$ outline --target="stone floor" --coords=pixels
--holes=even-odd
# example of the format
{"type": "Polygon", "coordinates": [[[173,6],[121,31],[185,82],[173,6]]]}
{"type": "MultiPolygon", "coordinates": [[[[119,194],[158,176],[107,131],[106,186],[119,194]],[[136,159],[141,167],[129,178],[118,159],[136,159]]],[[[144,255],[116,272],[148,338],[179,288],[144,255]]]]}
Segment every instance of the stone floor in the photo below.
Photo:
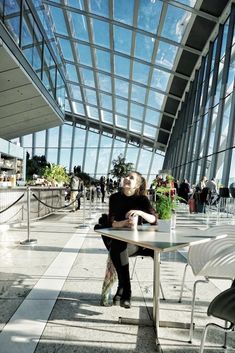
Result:
{"type": "MultiPolygon", "coordinates": [[[[152,260],[148,258],[138,258],[132,283],[132,308],[128,310],[120,307],[100,307],[100,295],[105,269],[107,254],[101,239],[93,230],[93,226],[105,209],[98,205],[96,209],[82,210],[72,213],[67,209],[31,224],[29,234],[24,223],[7,229],[0,228],[0,353],[81,353],[92,352],[96,353],[156,352],[155,341],[155,333],[152,326],[130,325],[118,323],[119,317],[130,317],[134,319],[147,319],[151,318],[152,298],[152,260]],[[19,243],[27,239],[36,239],[35,246],[23,245],[19,243]]],[[[184,254],[176,252],[162,256],[161,263],[161,281],[166,299],[160,301],[160,319],[189,323],[193,276],[189,271],[186,281],[186,287],[182,303],[178,303],[181,279],[186,260],[184,254]]],[[[159,336],[163,353],[198,353],[203,326],[210,320],[206,314],[208,304],[221,289],[229,287],[230,283],[219,281],[207,284],[198,287],[195,321],[194,339],[192,344],[188,344],[188,329],[160,328],[159,336]]],[[[221,347],[223,340],[222,334],[215,330],[210,330],[204,353],[219,353],[224,351],[221,347]]],[[[235,351],[235,338],[233,332],[228,337],[229,352],[235,351]]],[[[133,266],[133,258],[130,265],[133,266]]]]}

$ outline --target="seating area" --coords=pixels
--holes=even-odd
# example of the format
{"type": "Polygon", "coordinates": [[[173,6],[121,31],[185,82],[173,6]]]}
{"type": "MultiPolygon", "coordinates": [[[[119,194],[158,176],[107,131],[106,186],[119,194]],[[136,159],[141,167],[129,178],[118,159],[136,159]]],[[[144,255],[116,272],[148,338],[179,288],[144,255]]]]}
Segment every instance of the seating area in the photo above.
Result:
{"type": "MultiPolygon", "coordinates": [[[[27,236],[27,227],[21,223],[8,229],[0,229],[0,250],[3,260],[1,267],[1,290],[0,294],[1,316],[0,352],[7,353],[27,352],[31,353],[74,352],[156,352],[155,333],[152,326],[120,324],[119,317],[131,317],[134,321],[140,319],[144,322],[152,316],[153,276],[153,260],[147,257],[137,260],[133,274],[132,285],[133,296],[131,309],[100,306],[101,290],[106,267],[107,253],[100,236],[92,230],[101,213],[107,211],[102,207],[87,211],[84,224],[82,211],[71,213],[67,210],[58,212],[31,225],[31,237],[37,240],[35,246],[25,246],[20,244],[27,236]]],[[[160,322],[169,320],[181,323],[189,323],[191,315],[191,304],[193,285],[195,278],[193,272],[189,270],[185,279],[183,299],[179,304],[179,300],[182,278],[186,261],[186,251],[166,253],[161,256],[161,282],[165,298],[160,300],[160,322]]],[[[213,279],[206,284],[198,287],[196,297],[196,306],[194,314],[194,323],[193,342],[189,343],[189,329],[160,327],[159,337],[163,352],[198,353],[205,324],[212,321],[221,324],[221,319],[207,317],[208,304],[222,291],[230,287],[231,281],[213,279]]],[[[210,329],[207,334],[203,353],[223,352],[224,333],[216,329],[210,329]]],[[[235,335],[232,331],[227,337],[228,353],[235,348],[235,335]]],[[[184,216],[181,208],[178,213],[179,219],[184,216]]],[[[130,258],[131,270],[136,258],[130,258]]],[[[114,283],[113,292],[116,288],[114,283]]]]}

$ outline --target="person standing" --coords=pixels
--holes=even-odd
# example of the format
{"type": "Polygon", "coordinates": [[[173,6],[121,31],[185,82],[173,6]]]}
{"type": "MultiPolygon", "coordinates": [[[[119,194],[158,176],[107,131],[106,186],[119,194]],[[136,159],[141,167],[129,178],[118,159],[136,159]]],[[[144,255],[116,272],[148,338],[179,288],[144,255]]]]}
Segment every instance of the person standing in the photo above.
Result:
{"type": "Polygon", "coordinates": [[[70,201],[72,204],[72,212],[74,212],[78,209],[80,209],[80,197],[78,197],[79,190],[80,186],[80,179],[75,175],[73,173],[71,178],[70,185],[70,190],[71,192],[70,201]],[[79,203],[76,205],[77,201],[79,203]]]}
{"type": "Polygon", "coordinates": [[[101,176],[100,181],[101,195],[102,195],[101,200],[102,198],[102,203],[106,202],[104,201],[105,197],[105,187],[106,181],[104,176],[101,176]]]}

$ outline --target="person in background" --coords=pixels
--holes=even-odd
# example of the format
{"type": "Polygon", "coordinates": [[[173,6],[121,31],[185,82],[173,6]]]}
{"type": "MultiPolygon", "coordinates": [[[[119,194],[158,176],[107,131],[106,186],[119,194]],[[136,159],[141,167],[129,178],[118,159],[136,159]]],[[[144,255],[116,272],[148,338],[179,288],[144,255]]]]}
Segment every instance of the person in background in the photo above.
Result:
{"type": "MultiPolygon", "coordinates": [[[[157,224],[157,216],[146,194],[146,182],[139,172],[132,172],[124,178],[121,190],[116,193],[111,194],[109,204],[108,224],[114,228],[131,228],[133,225],[133,216],[138,216],[138,224],[145,222],[152,224],[157,224]]],[[[125,308],[131,308],[131,287],[129,269],[129,261],[128,257],[133,255],[154,256],[154,252],[149,249],[145,249],[133,244],[131,244],[104,236],[102,236],[105,245],[109,252],[112,261],[117,273],[118,279],[118,286],[117,291],[113,299],[113,305],[119,305],[125,308]]]]}
{"type": "Polygon", "coordinates": [[[180,184],[178,192],[178,196],[182,198],[183,198],[187,203],[189,199],[190,187],[190,186],[187,180],[188,179],[184,179],[182,183],[180,184]]]}
{"type": "Polygon", "coordinates": [[[100,180],[100,184],[101,192],[102,198],[101,196],[102,203],[106,202],[104,201],[105,197],[105,193],[106,181],[104,176],[101,176],[100,180]]]}
{"type": "Polygon", "coordinates": [[[78,197],[78,195],[80,187],[80,180],[77,175],[72,174],[70,184],[70,192],[71,190],[70,197],[70,201],[72,204],[72,211],[70,212],[74,212],[78,209],[80,209],[80,197],[78,197]],[[77,202],[77,206],[76,204],[77,202]]]}
{"type": "Polygon", "coordinates": [[[206,186],[212,194],[217,193],[217,186],[215,181],[213,177],[212,179],[207,181],[206,184],[206,186]]]}

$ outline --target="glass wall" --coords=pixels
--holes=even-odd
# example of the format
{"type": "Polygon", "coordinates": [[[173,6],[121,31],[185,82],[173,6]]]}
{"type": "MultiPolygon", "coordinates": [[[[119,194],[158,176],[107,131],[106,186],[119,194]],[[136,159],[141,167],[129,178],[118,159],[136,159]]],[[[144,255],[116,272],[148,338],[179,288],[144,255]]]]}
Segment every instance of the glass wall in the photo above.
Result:
{"type": "Polygon", "coordinates": [[[164,158],[164,154],[155,153],[155,152],[129,144],[125,140],[114,138],[110,135],[106,134],[101,134],[96,131],[91,131],[67,122],[62,126],[49,129],[45,131],[36,133],[20,138],[21,146],[25,148],[30,154],[30,158],[35,155],[45,155],[48,162],[62,165],[66,168],[67,172],[73,171],[74,166],[81,166],[81,170],[87,173],[92,177],[99,179],[102,175],[107,176],[113,167],[112,161],[116,159],[121,154],[126,158],[126,162],[133,163],[134,169],[140,171],[147,180],[149,185],[162,168],[164,158]]]}
{"type": "Polygon", "coordinates": [[[224,23],[220,25],[215,39],[210,44],[208,51],[202,59],[201,64],[187,95],[195,96],[195,101],[185,99],[178,114],[164,162],[163,169],[173,169],[173,175],[178,179],[188,178],[191,184],[196,184],[204,174],[208,179],[215,178],[218,184],[228,186],[235,181],[234,159],[235,154],[234,150],[235,122],[235,111],[234,107],[235,101],[234,85],[235,65],[235,49],[234,45],[235,37],[234,33],[235,11],[234,3],[231,9],[231,13],[224,23]],[[193,118],[188,115],[191,108],[193,109],[193,118]],[[184,122],[187,122],[184,131],[179,126],[184,126],[184,122]],[[184,144],[188,138],[188,145],[184,144]]]}
{"type": "Polygon", "coordinates": [[[63,113],[65,110],[65,84],[60,66],[61,64],[58,59],[59,55],[55,55],[58,51],[55,46],[55,40],[51,40],[51,35],[48,39],[49,26],[46,20],[46,16],[43,16],[42,5],[41,1],[39,0],[33,2],[26,0],[13,0],[9,1],[1,1],[0,12],[0,17],[16,43],[18,44],[27,60],[42,81],[46,88],[55,100],[63,113]]]}

